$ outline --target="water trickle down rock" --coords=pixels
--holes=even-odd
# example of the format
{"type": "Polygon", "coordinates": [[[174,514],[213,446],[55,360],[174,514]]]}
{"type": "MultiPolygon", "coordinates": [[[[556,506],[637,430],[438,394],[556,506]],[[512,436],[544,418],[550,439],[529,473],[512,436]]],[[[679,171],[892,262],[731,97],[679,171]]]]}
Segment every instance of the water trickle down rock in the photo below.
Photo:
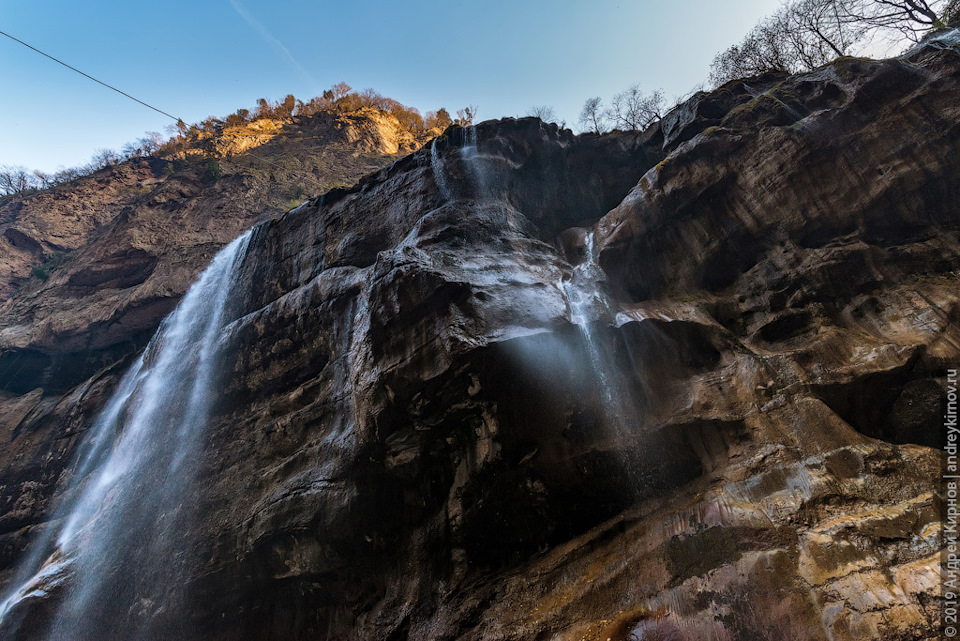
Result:
{"type": "Polygon", "coordinates": [[[430,145],[430,163],[436,185],[445,202],[453,199],[453,193],[447,181],[443,165],[443,161],[437,148],[437,142],[440,138],[434,138],[430,145]]]}

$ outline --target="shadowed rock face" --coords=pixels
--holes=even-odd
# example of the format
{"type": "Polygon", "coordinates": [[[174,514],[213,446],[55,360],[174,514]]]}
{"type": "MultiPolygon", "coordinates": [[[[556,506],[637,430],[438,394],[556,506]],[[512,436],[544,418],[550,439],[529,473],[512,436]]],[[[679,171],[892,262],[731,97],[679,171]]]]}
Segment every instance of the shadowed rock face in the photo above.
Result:
{"type": "MultiPolygon", "coordinates": [[[[451,129],[435,143],[346,190],[336,190],[254,230],[230,312],[230,352],[194,495],[198,518],[187,527],[189,579],[177,608],[133,608],[163,634],[190,639],[869,639],[933,639],[938,605],[938,424],[950,370],[960,363],[958,160],[960,63],[956,51],[924,48],[899,61],[842,60],[806,76],[762,76],[696,96],[649,132],[576,137],[533,119],[481,123],[475,130],[451,129]],[[575,265],[591,259],[591,238],[598,249],[603,304],[586,330],[572,323],[569,289],[575,265]]],[[[54,402],[37,392],[9,399],[2,427],[25,457],[44,445],[51,452],[5,493],[1,562],[8,568],[49,509],[50,487],[115,380],[118,363],[54,402]]]]}

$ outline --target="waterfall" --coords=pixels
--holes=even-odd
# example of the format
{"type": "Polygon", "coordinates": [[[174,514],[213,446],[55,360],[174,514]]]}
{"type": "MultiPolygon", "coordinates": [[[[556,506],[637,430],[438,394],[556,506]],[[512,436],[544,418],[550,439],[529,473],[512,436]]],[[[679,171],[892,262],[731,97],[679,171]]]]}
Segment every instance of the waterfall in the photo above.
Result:
{"type": "Polygon", "coordinates": [[[191,504],[190,490],[204,436],[204,428],[216,394],[218,351],[222,345],[224,316],[237,270],[245,255],[250,236],[249,230],[220,251],[157,331],[143,353],[129,369],[89,431],[64,498],[52,516],[51,522],[25,559],[0,605],[0,637],[12,639],[37,598],[53,601],[45,621],[46,637],[38,633],[35,621],[30,621],[30,638],[79,641],[106,638],[147,638],[151,634],[145,629],[117,633],[110,614],[137,612],[144,621],[170,605],[171,591],[178,587],[178,568],[187,552],[177,545],[185,512],[191,504]]]}
{"type": "Polygon", "coordinates": [[[578,326],[589,356],[591,368],[596,376],[603,398],[605,410],[609,412],[614,410],[619,401],[610,380],[607,363],[601,354],[600,344],[591,327],[592,322],[609,314],[607,301],[601,289],[601,283],[604,277],[602,269],[597,261],[594,231],[586,233],[584,249],[585,253],[584,260],[574,267],[573,274],[569,280],[564,280],[561,285],[569,306],[571,321],[578,326]]]}
{"type": "Polygon", "coordinates": [[[462,136],[459,154],[462,169],[467,184],[463,184],[463,180],[456,181],[456,194],[451,184],[444,166],[444,161],[437,146],[438,137],[431,142],[430,149],[430,162],[435,182],[444,201],[451,203],[459,193],[459,197],[472,197],[478,199],[490,198],[492,194],[490,180],[479,156],[476,125],[469,125],[459,129],[459,135],[462,136]]]}
{"type": "Polygon", "coordinates": [[[612,304],[604,289],[605,274],[599,264],[594,232],[586,233],[584,248],[584,260],[575,266],[571,278],[561,281],[561,288],[568,305],[571,322],[577,325],[588,361],[588,367],[594,378],[599,396],[601,414],[607,436],[612,442],[624,467],[631,491],[638,490],[650,480],[647,467],[628,452],[638,446],[643,446],[638,436],[641,427],[636,421],[639,412],[636,384],[627,378],[617,364],[617,349],[608,335],[597,332],[598,321],[610,320],[612,304]]]}
{"type": "Polygon", "coordinates": [[[431,159],[431,166],[435,182],[445,202],[450,202],[453,198],[453,194],[446,177],[444,170],[442,159],[437,148],[437,141],[439,137],[433,139],[430,149],[431,159]]]}
{"type": "Polygon", "coordinates": [[[492,197],[492,193],[489,178],[479,157],[476,125],[468,125],[462,129],[463,135],[463,144],[460,149],[460,155],[463,162],[466,167],[475,197],[479,199],[492,197]]]}

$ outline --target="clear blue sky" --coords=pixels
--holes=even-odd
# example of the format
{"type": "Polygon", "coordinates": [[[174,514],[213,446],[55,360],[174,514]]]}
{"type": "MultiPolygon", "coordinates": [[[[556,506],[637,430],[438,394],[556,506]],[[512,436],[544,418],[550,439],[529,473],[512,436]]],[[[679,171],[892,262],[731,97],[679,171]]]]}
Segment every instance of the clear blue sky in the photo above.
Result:
{"type": "MultiPolygon", "coordinates": [[[[584,101],[593,95],[607,99],[634,83],[679,97],[706,79],[713,55],[741,38],[760,17],[774,11],[780,0],[741,0],[733,4],[707,0],[626,0],[442,2],[411,0],[404,2],[285,0],[216,0],[152,2],[0,0],[0,29],[189,123],[254,106],[256,98],[280,99],[289,92],[304,100],[343,80],[357,89],[370,87],[423,111],[444,107],[451,111],[469,104],[479,105],[479,119],[523,115],[532,105],[548,105],[572,127],[584,101]]],[[[20,165],[49,171],[86,162],[98,148],[117,148],[149,131],[162,131],[171,121],[68,70],[6,38],[0,37],[0,165],[20,165]]]]}

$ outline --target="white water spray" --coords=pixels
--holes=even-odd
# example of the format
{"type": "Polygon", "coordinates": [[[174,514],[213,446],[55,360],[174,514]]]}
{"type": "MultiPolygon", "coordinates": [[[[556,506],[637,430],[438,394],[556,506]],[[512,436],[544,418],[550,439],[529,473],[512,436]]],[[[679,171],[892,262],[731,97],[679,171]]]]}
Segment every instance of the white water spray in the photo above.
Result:
{"type": "MultiPolygon", "coordinates": [[[[223,248],[186,294],[175,311],[165,319],[140,358],[131,367],[90,430],[73,477],[74,486],[63,494],[68,497],[54,513],[52,521],[63,523],[59,528],[49,527],[22,564],[11,589],[0,604],[0,636],[14,639],[23,613],[35,599],[57,593],[46,639],[79,641],[109,636],[103,628],[110,608],[134,605],[147,614],[166,606],[155,598],[177,584],[177,520],[182,514],[204,437],[204,428],[216,394],[217,365],[226,305],[250,237],[249,231],[223,248]]],[[[148,634],[142,630],[126,638],[148,634]]]]}
{"type": "Polygon", "coordinates": [[[492,197],[490,180],[479,154],[476,125],[469,125],[463,128],[463,145],[460,149],[461,160],[466,167],[473,190],[475,198],[480,199],[492,197]]]}
{"type": "Polygon", "coordinates": [[[601,354],[599,342],[592,329],[591,324],[609,314],[609,306],[600,286],[605,276],[597,260],[594,231],[586,233],[584,261],[574,267],[572,278],[561,282],[561,286],[569,305],[571,321],[577,325],[583,338],[590,359],[590,363],[599,383],[606,411],[614,411],[619,401],[610,382],[606,363],[601,354]]]}
{"type": "Polygon", "coordinates": [[[445,167],[445,162],[437,146],[438,137],[433,140],[430,146],[430,162],[435,182],[444,201],[451,202],[457,197],[471,197],[475,199],[484,199],[492,197],[491,182],[479,153],[476,125],[470,125],[461,128],[462,144],[458,151],[459,158],[466,184],[460,179],[452,186],[445,167]]]}

